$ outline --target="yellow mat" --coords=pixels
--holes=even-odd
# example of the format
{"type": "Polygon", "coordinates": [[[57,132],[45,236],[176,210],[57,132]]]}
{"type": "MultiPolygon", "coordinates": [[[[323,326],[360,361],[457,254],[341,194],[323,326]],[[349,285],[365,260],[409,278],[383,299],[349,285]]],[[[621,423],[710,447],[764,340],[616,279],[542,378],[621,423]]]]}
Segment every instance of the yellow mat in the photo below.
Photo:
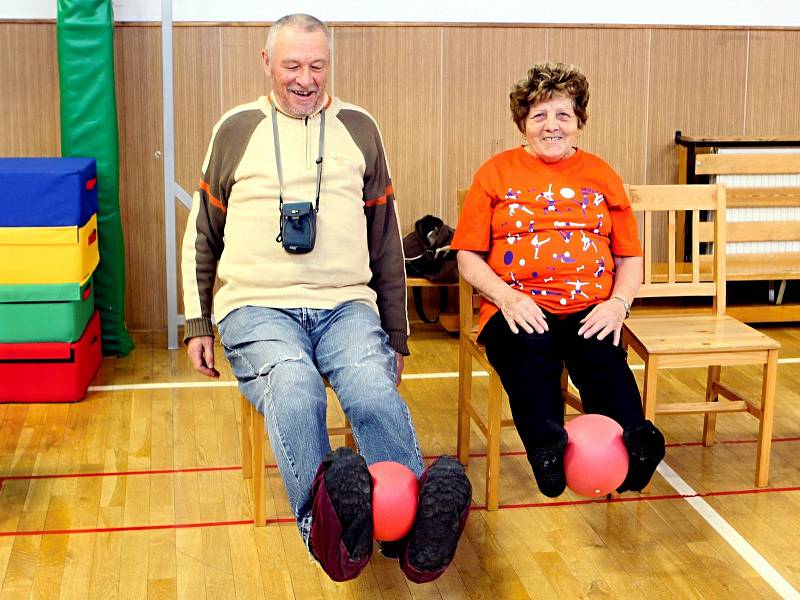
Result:
{"type": "Polygon", "coordinates": [[[75,283],[84,282],[93,272],[99,261],[96,214],[82,227],[0,227],[0,285],[75,283]]]}

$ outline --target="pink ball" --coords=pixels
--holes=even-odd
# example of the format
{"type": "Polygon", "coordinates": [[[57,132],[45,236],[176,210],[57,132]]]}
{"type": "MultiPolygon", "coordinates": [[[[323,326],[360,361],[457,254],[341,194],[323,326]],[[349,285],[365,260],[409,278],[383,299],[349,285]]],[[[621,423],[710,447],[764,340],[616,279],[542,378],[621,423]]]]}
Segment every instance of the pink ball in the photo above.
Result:
{"type": "Polygon", "coordinates": [[[579,495],[590,497],[604,496],[615,490],[624,480],[627,474],[629,461],[628,454],[622,438],[622,427],[609,417],[597,414],[583,414],[569,421],[565,426],[569,438],[564,457],[565,476],[568,487],[579,495]]]}
{"type": "Polygon", "coordinates": [[[373,483],[373,494],[372,499],[374,538],[381,541],[395,541],[401,539],[410,531],[416,515],[418,499],[418,481],[416,475],[407,467],[396,462],[386,461],[372,464],[369,468],[373,483]]]}

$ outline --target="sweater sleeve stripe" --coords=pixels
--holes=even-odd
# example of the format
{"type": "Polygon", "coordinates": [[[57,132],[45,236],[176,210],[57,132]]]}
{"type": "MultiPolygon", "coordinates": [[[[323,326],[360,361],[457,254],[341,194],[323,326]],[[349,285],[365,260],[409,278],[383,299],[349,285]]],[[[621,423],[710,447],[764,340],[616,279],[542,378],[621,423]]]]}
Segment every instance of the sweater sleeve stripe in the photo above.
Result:
{"type": "Polygon", "coordinates": [[[208,183],[202,179],[201,179],[198,185],[201,190],[205,191],[208,197],[209,202],[214,206],[220,209],[223,213],[227,213],[227,208],[212,192],[210,187],[208,183]]]}
{"type": "Polygon", "coordinates": [[[379,205],[385,205],[387,201],[387,197],[394,194],[392,185],[390,185],[385,188],[384,194],[378,198],[365,200],[364,203],[365,207],[369,207],[379,205]]]}

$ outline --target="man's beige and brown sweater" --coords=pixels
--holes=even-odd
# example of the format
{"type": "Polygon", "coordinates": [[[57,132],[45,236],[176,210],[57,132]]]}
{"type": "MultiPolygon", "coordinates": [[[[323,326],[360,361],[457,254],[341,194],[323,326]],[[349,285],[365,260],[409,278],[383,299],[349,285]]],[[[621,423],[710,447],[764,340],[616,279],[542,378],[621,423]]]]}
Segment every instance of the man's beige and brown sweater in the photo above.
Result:
{"type": "MultiPolygon", "coordinates": [[[[325,102],[326,119],[321,188],[315,249],[307,254],[288,254],[276,240],[279,229],[279,186],[276,168],[271,115],[271,97],[261,97],[257,101],[233,108],[215,125],[183,240],[182,261],[186,338],[213,334],[211,314],[219,321],[239,306],[330,309],[346,301],[362,301],[376,308],[394,349],[407,355],[408,325],[403,251],[395,201],[379,129],[371,116],[361,108],[330,97],[325,102]],[[213,290],[216,277],[221,283],[215,295],[213,290]]],[[[294,118],[278,112],[284,202],[315,200],[320,113],[304,118],[294,118]]]]}

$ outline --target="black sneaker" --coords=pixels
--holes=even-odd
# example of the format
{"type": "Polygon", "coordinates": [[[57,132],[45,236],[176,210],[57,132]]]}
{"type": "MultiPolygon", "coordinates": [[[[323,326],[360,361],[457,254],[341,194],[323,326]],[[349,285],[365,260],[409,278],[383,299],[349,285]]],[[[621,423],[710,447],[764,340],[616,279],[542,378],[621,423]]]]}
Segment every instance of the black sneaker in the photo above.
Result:
{"type": "Polygon", "coordinates": [[[568,435],[565,429],[554,422],[549,422],[545,428],[537,434],[532,450],[527,455],[532,468],[538,486],[542,494],[548,497],[554,498],[562,494],[566,487],[566,479],[564,469],[564,455],[568,440],[568,435]]]}
{"type": "Polygon", "coordinates": [[[373,550],[373,528],[371,498],[372,494],[372,480],[364,458],[349,448],[343,447],[328,454],[319,466],[312,488],[312,522],[310,536],[310,544],[312,552],[328,575],[336,582],[355,578],[367,564],[373,550]]]}
{"type": "Polygon", "coordinates": [[[425,583],[438,578],[452,561],[459,540],[465,526],[472,498],[472,488],[463,466],[453,456],[442,456],[426,469],[420,479],[420,488],[417,514],[406,544],[400,556],[400,566],[407,578],[416,583],[425,583]]]}
{"type": "Polygon", "coordinates": [[[640,491],[648,484],[658,465],[665,455],[665,440],[663,434],[647,419],[645,422],[635,426],[626,428],[623,432],[623,441],[629,454],[629,465],[628,472],[624,481],[616,490],[620,493],[627,491],[640,491]]]}

